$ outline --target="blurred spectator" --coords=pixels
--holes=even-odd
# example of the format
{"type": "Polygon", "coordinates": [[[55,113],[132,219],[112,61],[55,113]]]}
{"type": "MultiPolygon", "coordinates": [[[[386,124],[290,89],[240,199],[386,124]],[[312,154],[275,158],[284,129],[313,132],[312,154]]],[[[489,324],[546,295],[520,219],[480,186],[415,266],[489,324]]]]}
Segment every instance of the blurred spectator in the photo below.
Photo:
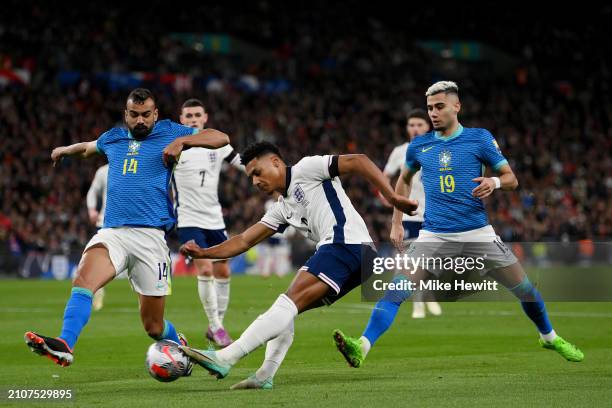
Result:
{"type": "MultiPolygon", "coordinates": [[[[0,69],[22,68],[31,72],[30,84],[0,84],[0,210],[11,226],[0,226],[0,258],[17,241],[25,249],[39,248],[51,254],[79,252],[95,230],[88,224],[85,194],[97,167],[105,163],[103,158],[85,161],[67,160],[53,169],[49,157],[52,147],[96,138],[105,130],[121,123],[126,90],[115,90],[95,78],[98,72],[186,73],[198,79],[189,94],[161,84],[153,88],[159,100],[160,118],[176,118],[181,101],[193,95],[204,100],[211,115],[210,125],[228,133],[239,150],[254,140],[264,139],[279,143],[289,162],[311,154],[365,152],[381,167],[392,148],[405,139],[402,120],[407,109],[425,104],[424,90],[435,80],[445,77],[442,60],[416,47],[413,36],[444,36],[443,27],[456,27],[455,36],[485,39],[518,59],[516,72],[491,75],[483,64],[459,64],[453,77],[460,85],[463,105],[462,124],[491,130],[518,176],[520,188],[514,193],[497,193],[487,200],[491,222],[505,241],[608,239],[612,236],[612,159],[610,69],[604,38],[606,8],[590,20],[589,30],[563,19],[544,30],[539,27],[537,14],[524,15],[519,11],[508,11],[494,23],[486,21],[487,10],[461,6],[455,13],[432,14],[431,9],[415,11],[399,24],[393,18],[352,10],[354,2],[325,3],[326,9],[314,14],[309,9],[275,7],[264,0],[230,13],[218,5],[202,5],[195,11],[133,10],[131,5],[115,5],[101,13],[97,4],[60,8],[9,1],[0,18],[0,69]],[[250,41],[265,51],[260,59],[204,54],[169,37],[170,31],[225,32],[250,41]],[[60,87],[56,78],[60,71],[80,72],[80,79],[72,86],[60,87]],[[271,81],[282,85],[280,93],[260,86],[271,81]],[[511,28],[519,17],[526,29],[511,28]],[[454,25],[459,14],[465,26],[454,25]],[[195,26],[193,16],[202,16],[195,26]]],[[[230,169],[222,178],[220,194],[230,232],[239,231],[261,218],[265,197],[255,192],[244,175],[230,169]]],[[[388,239],[390,214],[364,181],[348,178],[344,186],[377,240],[388,239]]]]}

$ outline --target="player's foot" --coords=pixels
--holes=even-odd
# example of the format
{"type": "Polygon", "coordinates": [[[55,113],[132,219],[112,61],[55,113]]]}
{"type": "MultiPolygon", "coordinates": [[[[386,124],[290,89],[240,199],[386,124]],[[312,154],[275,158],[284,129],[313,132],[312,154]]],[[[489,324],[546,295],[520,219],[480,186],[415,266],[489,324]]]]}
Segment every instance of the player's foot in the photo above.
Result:
{"type": "Polygon", "coordinates": [[[344,357],[348,363],[351,367],[358,368],[362,365],[365,358],[361,346],[361,340],[347,336],[339,330],[334,330],[333,335],[334,340],[337,348],[344,357]]]}
{"type": "Polygon", "coordinates": [[[33,332],[25,332],[24,339],[29,348],[35,353],[50,359],[60,366],[65,367],[71,365],[73,361],[73,353],[64,340],[57,338],[52,338],[40,335],[33,332]]]}
{"type": "Polygon", "coordinates": [[[568,342],[558,335],[553,341],[549,342],[541,339],[539,341],[542,347],[556,351],[567,360],[573,362],[581,362],[584,358],[584,353],[574,345],[568,342]]]}
{"type": "Polygon", "coordinates": [[[208,371],[212,375],[213,375],[219,379],[225,378],[229,373],[232,367],[232,366],[223,362],[218,359],[214,350],[200,350],[186,346],[181,346],[180,349],[195,362],[208,371]]]}
{"type": "MultiPolygon", "coordinates": [[[[186,337],[183,333],[177,333],[180,343],[183,346],[188,346],[188,341],[186,337]]],[[[185,373],[184,376],[191,376],[193,367],[193,363],[190,358],[189,360],[189,364],[185,373]]]]}
{"type": "Polygon", "coordinates": [[[213,332],[209,325],[206,335],[207,339],[211,341],[221,347],[226,347],[233,343],[233,339],[232,339],[224,328],[221,328],[213,332]]]}
{"type": "Polygon", "coordinates": [[[96,291],[93,297],[92,304],[92,308],[94,311],[98,311],[102,309],[103,307],[105,292],[105,288],[101,288],[97,291],[96,291]]]}
{"type": "Polygon", "coordinates": [[[413,303],[413,307],[412,318],[414,319],[418,319],[425,318],[426,314],[425,309],[425,303],[423,302],[416,301],[414,302],[413,303]]]}
{"type": "Polygon", "coordinates": [[[441,307],[438,302],[426,302],[427,309],[429,312],[431,314],[435,316],[439,316],[442,314],[442,310],[441,307]]]}
{"type": "Polygon", "coordinates": [[[273,378],[269,377],[262,381],[258,380],[254,374],[245,379],[235,384],[230,387],[231,390],[250,389],[264,389],[269,390],[273,388],[273,378]]]}

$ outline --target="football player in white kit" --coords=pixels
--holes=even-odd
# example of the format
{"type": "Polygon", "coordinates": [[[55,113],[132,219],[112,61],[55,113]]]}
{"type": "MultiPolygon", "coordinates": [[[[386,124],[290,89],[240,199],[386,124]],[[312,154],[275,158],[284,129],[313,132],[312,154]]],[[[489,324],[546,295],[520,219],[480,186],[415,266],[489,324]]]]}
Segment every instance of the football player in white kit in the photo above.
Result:
{"type": "MultiPolygon", "coordinates": [[[[218,195],[218,188],[220,173],[225,162],[243,171],[239,156],[229,144],[219,149],[193,148],[183,151],[174,172],[173,180],[175,196],[174,203],[178,219],[178,238],[183,243],[193,240],[203,247],[209,247],[227,240],[224,221],[218,195]]],[[[228,259],[211,260],[207,259],[195,259],[194,263],[197,271],[198,289],[199,296],[209,322],[205,337],[222,347],[231,344],[232,340],[222,324],[229,303],[230,285],[230,273],[228,259]]],[[[202,130],[208,119],[208,115],[202,102],[196,99],[189,99],[183,103],[179,120],[183,125],[202,130]]]]}
{"type": "MultiPolygon", "coordinates": [[[[410,142],[416,137],[431,131],[431,127],[428,115],[423,109],[414,109],[408,113],[406,129],[408,141],[394,148],[389,157],[384,169],[384,174],[390,179],[400,173],[406,159],[406,153],[410,142]]],[[[424,222],[425,200],[424,188],[421,179],[421,172],[419,171],[413,177],[411,190],[409,198],[418,201],[419,205],[415,215],[403,214],[402,221],[404,229],[404,240],[411,241],[417,238],[424,222]]],[[[441,315],[442,311],[438,302],[432,301],[425,302],[414,296],[412,318],[423,318],[426,316],[425,305],[431,314],[436,316],[441,315]]]]}
{"type": "Polygon", "coordinates": [[[219,379],[226,377],[232,367],[242,358],[263,344],[267,343],[264,363],[255,374],[233,386],[232,389],[270,389],[273,385],[273,378],[293,341],[294,333],[294,319],[298,313],[324,305],[330,305],[355,288],[371,275],[373,262],[376,252],[364,221],[352,204],[341,184],[339,175],[359,175],[380,190],[386,199],[401,211],[414,212],[418,203],[396,193],[378,167],[364,154],[312,156],[303,158],[295,166],[286,166],[277,146],[268,142],[258,142],[249,146],[242,155],[247,174],[257,188],[269,195],[280,193],[278,200],[265,214],[260,221],[224,243],[205,249],[192,242],[182,245],[181,252],[196,258],[224,258],[240,254],[267,238],[291,226],[317,244],[316,251],[298,272],[286,292],[280,295],[273,305],[253,322],[234,343],[218,351],[197,350],[189,347],[182,348],[185,353],[219,379]]]}
{"type": "MultiPolygon", "coordinates": [[[[106,164],[97,169],[87,194],[86,199],[86,203],[90,222],[98,229],[102,228],[104,221],[104,215],[106,204],[108,169],[108,164],[106,164]]],[[[95,311],[102,310],[106,288],[102,287],[95,292],[92,303],[92,309],[95,311]]]]}

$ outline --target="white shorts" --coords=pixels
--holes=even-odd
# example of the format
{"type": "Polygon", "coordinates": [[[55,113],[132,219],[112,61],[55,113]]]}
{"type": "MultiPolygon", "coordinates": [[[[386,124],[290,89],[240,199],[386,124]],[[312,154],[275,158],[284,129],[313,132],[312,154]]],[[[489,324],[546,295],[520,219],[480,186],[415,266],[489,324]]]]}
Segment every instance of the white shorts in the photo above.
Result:
{"type": "Polygon", "coordinates": [[[136,293],[149,296],[163,296],[171,294],[171,265],[170,254],[165,239],[165,233],[161,230],[154,228],[120,227],[100,229],[89,241],[84,252],[95,245],[100,244],[107,248],[117,276],[127,269],[129,281],[136,293]]]}
{"type": "MultiPolygon", "coordinates": [[[[421,230],[418,237],[409,247],[407,254],[412,257],[435,258],[451,258],[462,257],[475,259],[480,258],[484,267],[476,269],[483,275],[491,270],[511,265],[519,261],[496,233],[490,224],[482,228],[456,233],[438,233],[421,230]]],[[[445,271],[435,266],[423,268],[439,277],[445,271]]],[[[434,261],[429,265],[435,265],[434,261]]]]}

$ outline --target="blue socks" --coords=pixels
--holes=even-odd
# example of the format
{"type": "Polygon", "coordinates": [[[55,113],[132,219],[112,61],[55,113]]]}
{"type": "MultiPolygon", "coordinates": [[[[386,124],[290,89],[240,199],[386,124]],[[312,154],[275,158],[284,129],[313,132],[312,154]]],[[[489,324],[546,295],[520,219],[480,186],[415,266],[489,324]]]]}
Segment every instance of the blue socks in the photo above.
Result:
{"type": "Polygon", "coordinates": [[[65,307],[62,330],[59,337],[65,341],[72,350],[83,328],[87,323],[91,314],[93,293],[88,289],[77,287],[72,287],[71,295],[65,307]]]}
{"type": "MultiPolygon", "coordinates": [[[[410,297],[411,293],[409,289],[403,290],[392,290],[387,291],[382,299],[377,302],[371,313],[370,319],[362,336],[367,338],[371,346],[390,328],[400,307],[400,305],[410,297]]],[[[408,282],[407,278],[401,275],[397,275],[393,281],[395,283],[408,282]]]]}
{"type": "Polygon", "coordinates": [[[544,302],[539,292],[532,284],[526,275],[522,282],[513,288],[508,289],[521,301],[521,305],[525,313],[533,322],[537,326],[538,330],[541,334],[549,334],[553,329],[547,314],[544,302]]]}
{"type": "Polygon", "coordinates": [[[159,338],[155,338],[155,340],[165,340],[163,339],[171,340],[179,344],[181,344],[176,330],[174,326],[170,321],[166,320],[164,320],[164,329],[162,334],[159,338]]]}

